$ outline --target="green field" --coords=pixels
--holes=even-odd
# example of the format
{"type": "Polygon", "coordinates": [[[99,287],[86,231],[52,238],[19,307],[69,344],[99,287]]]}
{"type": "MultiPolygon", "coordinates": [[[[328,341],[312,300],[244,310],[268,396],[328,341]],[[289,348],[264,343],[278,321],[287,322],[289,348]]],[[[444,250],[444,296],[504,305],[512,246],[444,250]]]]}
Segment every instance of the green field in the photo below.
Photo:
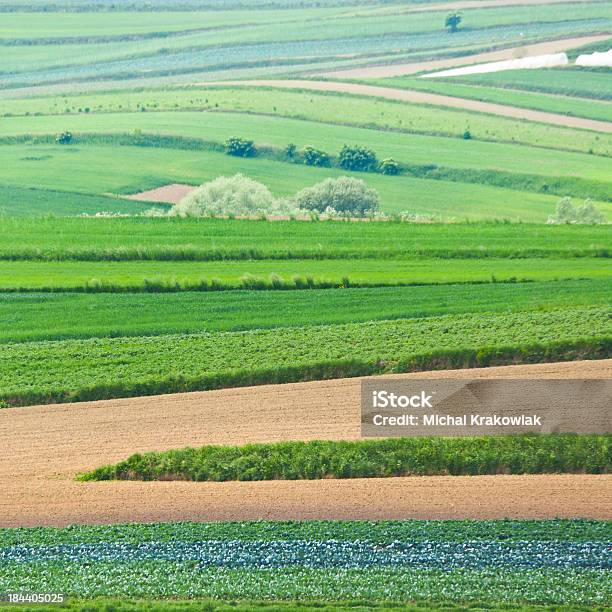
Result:
{"type": "Polygon", "coordinates": [[[510,90],[543,92],[565,96],[573,96],[595,100],[593,103],[595,108],[601,108],[601,104],[597,104],[596,99],[611,101],[612,97],[610,90],[610,76],[607,70],[597,71],[579,68],[563,69],[510,71],[497,73],[463,76],[455,78],[453,82],[463,83],[486,87],[505,88],[510,90]]]}
{"type": "MultiPolygon", "coordinates": [[[[91,526],[0,530],[0,542],[6,570],[0,576],[0,588],[8,592],[44,583],[51,590],[68,594],[72,599],[87,599],[87,610],[120,603],[96,598],[119,597],[129,599],[118,609],[227,610],[222,600],[231,601],[233,610],[307,610],[388,610],[479,609],[528,611],[601,609],[610,598],[606,552],[610,540],[611,522],[579,520],[531,521],[506,520],[502,521],[354,521],[174,523],[145,525],[91,526]],[[223,557],[223,568],[215,551],[223,557]]],[[[75,609],[70,604],[52,609],[75,609]]]]}
{"type": "Polygon", "coordinates": [[[0,399],[13,405],[145,395],[238,386],[397,372],[445,367],[463,367],[512,362],[531,362],[605,357],[609,353],[612,328],[608,306],[506,314],[472,314],[338,325],[297,327],[239,332],[207,332],[198,334],[4,344],[1,348],[0,375],[0,399]]]}
{"type": "Polygon", "coordinates": [[[0,294],[0,342],[19,342],[37,340],[97,337],[141,336],[210,331],[225,331],[411,318],[482,312],[510,312],[553,309],[571,306],[605,305],[612,301],[612,288],[609,278],[599,280],[508,284],[393,287],[389,288],[293,291],[253,291],[158,293],[149,294],[115,293],[91,294],[60,293],[46,294],[0,294]]]}
{"type": "Polygon", "coordinates": [[[609,76],[602,73],[572,70],[571,79],[564,78],[561,69],[550,70],[508,71],[470,77],[453,77],[434,79],[423,79],[415,77],[401,77],[369,80],[365,83],[397,88],[423,91],[502,104],[606,121],[612,121],[612,102],[608,101],[611,97],[609,93],[609,76]],[[529,78],[524,79],[524,72],[537,72],[531,78],[531,83],[539,85],[527,90],[529,78]],[[584,92],[592,94],[599,94],[605,101],[595,100],[591,97],[578,97],[584,92]],[[571,84],[574,89],[562,86],[564,81],[571,84]],[[485,76],[498,78],[481,79],[485,76]],[[524,86],[518,88],[519,83],[524,86]]]}
{"type": "Polygon", "coordinates": [[[612,249],[612,238],[607,226],[486,223],[429,224],[366,222],[362,223],[282,221],[274,222],[214,219],[142,218],[65,218],[21,219],[4,218],[0,224],[0,260],[86,260],[93,261],[116,260],[185,260],[192,261],[270,259],[348,259],[438,257],[445,258],[472,258],[505,257],[518,258],[541,257],[563,258],[586,257],[608,257],[612,249]]]}
{"type": "MultiPolygon", "coordinates": [[[[26,185],[39,190],[78,192],[87,184],[86,193],[100,195],[107,193],[134,193],[169,183],[200,184],[221,175],[244,174],[263,183],[277,196],[292,197],[297,191],[329,177],[345,175],[345,170],[315,168],[261,159],[242,159],[207,151],[190,152],[155,148],[87,146],[66,147],[59,145],[17,145],[0,147],[0,165],[10,169],[9,175],[1,178],[8,184],[26,185]],[[105,173],[98,171],[102,165],[105,173]]],[[[379,192],[382,210],[389,213],[406,211],[450,219],[490,219],[496,216],[531,222],[544,222],[554,210],[559,197],[478,185],[421,179],[405,176],[393,177],[371,174],[366,177],[367,183],[379,192]],[[491,202],[496,202],[497,211],[492,213],[491,202]]],[[[597,206],[607,214],[612,214],[612,202],[601,203],[597,206]]],[[[48,206],[44,212],[52,212],[48,206]]]]}
{"type": "Polygon", "coordinates": [[[553,13],[545,6],[467,8],[463,19],[470,25],[450,37],[442,35],[445,10],[427,10],[427,6],[387,6],[382,2],[366,7],[335,5],[325,8],[284,3],[277,7],[241,6],[242,10],[171,10],[82,12],[71,12],[70,6],[46,12],[4,11],[0,35],[3,52],[3,88],[78,83],[92,84],[101,79],[115,85],[129,81],[135,85],[144,78],[220,79],[235,76],[271,74],[298,74],[313,70],[374,63],[382,58],[397,60],[437,57],[579,34],[598,33],[610,27],[609,2],[596,2],[579,6],[560,4],[553,13]]]}

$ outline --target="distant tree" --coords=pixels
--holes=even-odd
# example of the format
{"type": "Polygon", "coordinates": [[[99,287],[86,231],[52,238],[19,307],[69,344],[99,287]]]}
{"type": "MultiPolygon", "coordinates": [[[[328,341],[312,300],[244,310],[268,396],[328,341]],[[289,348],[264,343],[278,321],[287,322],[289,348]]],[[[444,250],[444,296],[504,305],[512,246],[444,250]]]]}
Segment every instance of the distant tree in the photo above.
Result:
{"type": "Polygon", "coordinates": [[[229,155],[240,157],[252,157],[256,155],[256,149],[253,141],[234,137],[227,140],[225,144],[226,152],[229,155]]]}
{"type": "Polygon", "coordinates": [[[305,164],[310,166],[327,167],[331,166],[331,161],[329,155],[323,151],[322,151],[310,146],[305,146],[302,152],[305,164]]]}
{"type": "Polygon", "coordinates": [[[59,134],[56,138],[56,142],[59,144],[69,144],[73,141],[73,136],[71,132],[66,131],[59,134]]]}
{"type": "Polygon", "coordinates": [[[448,14],[445,20],[445,27],[451,32],[455,32],[457,31],[462,20],[461,14],[458,12],[454,12],[448,14]]]}
{"type": "Polygon", "coordinates": [[[601,224],[606,222],[605,216],[596,208],[591,200],[587,199],[582,205],[574,206],[570,197],[564,197],[558,203],[554,215],[549,216],[548,221],[549,224],[601,224]]]}
{"type": "Polygon", "coordinates": [[[381,161],[378,168],[381,173],[385,175],[398,175],[400,172],[400,166],[398,162],[391,158],[389,158],[381,161]]]}
{"type": "Polygon", "coordinates": [[[354,171],[368,171],[377,165],[377,159],[375,153],[366,147],[344,145],[339,155],[339,164],[341,168],[354,171]]]}
{"type": "Polygon", "coordinates": [[[291,143],[286,146],[285,151],[285,155],[288,159],[292,159],[295,157],[297,150],[297,146],[293,143],[291,143]]]}

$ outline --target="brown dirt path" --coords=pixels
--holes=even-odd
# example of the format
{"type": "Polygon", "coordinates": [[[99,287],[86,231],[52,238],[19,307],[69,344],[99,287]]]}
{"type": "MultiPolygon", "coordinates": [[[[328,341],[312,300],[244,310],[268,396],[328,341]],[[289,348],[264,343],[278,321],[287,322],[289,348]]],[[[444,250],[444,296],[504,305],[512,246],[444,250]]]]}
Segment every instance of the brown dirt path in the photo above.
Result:
{"type": "Polygon", "coordinates": [[[505,105],[412,90],[405,90],[387,87],[345,82],[305,80],[289,80],[264,79],[251,81],[226,81],[217,83],[217,85],[229,85],[256,86],[354,94],[375,97],[420,104],[449,107],[513,118],[551,124],[573,128],[612,133],[612,123],[604,121],[583,118],[505,105]]]}
{"type": "MultiPolygon", "coordinates": [[[[447,68],[482,63],[514,59],[528,55],[541,55],[558,53],[603,40],[609,39],[612,35],[608,34],[595,35],[560,39],[508,48],[471,55],[420,62],[413,62],[401,64],[392,64],[342,69],[317,73],[318,76],[346,79],[381,78],[414,74],[422,72],[430,72],[447,68]]],[[[534,4],[526,0],[524,4],[534,4]]]]}
{"type": "MultiPolygon", "coordinates": [[[[562,517],[612,518],[612,476],[567,475],[543,476],[422,477],[375,479],[257,482],[251,483],[127,482],[75,483],[73,474],[107,463],[121,460],[132,453],[214,443],[236,443],[318,439],[356,439],[359,435],[359,378],[81,403],[0,409],[0,527],[184,520],[321,519],[562,517]]],[[[410,374],[405,377],[422,377],[607,378],[612,377],[612,360],[410,374]]]]}

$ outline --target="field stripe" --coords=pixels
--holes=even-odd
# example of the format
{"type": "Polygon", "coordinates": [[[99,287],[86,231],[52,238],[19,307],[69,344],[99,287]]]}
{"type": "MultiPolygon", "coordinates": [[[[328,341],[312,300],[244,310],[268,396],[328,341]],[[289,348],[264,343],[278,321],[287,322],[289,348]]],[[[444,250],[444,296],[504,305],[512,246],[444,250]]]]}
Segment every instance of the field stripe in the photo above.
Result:
{"type": "Polygon", "coordinates": [[[471,55],[429,61],[398,64],[392,64],[345,69],[317,73],[318,76],[347,79],[372,78],[381,78],[414,74],[426,71],[433,71],[438,69],[462,66],[471,64],[515,59],[517,53],[533,55],[556,53],[609,39],[610,33],[596,35],[562,39],[526,45],[519,47],[511,47],[499,50],[471,55]]]}
{"type": "Polygon", "coordinates": [[[573,128],[612,133],[612,123],[608,122],[516,107],[470,99],[454,97],[411,90],[344,82],[305,80],[291,80],[264,79],[244,81],[225,81],[217,84],[234,86],[238,85],[321,91],[374,97],[420,104],[450,107],[476,112],[557,125],[573,128]]]}
{"type": "MultiPolygon", "coordinates": [[[[0,410],[0,490],[12,492],[0,498],[0,527],[189,520],[452,518],[542,518],[571,517],[612,518],[609,492],[612,476],[572,475],[530,476],[432,477],[303,481],[206,483],[130,481],[87,483],[73,481],[75,473],[120,460],[131,453],[208,444],[238,444],[284,440],[355,439],[359,436],[359,378],[140,398],[0,410]]],[[[606,360],[411,374],[406,377],[487,377],[606,378],[612,376],[612,360],[606,360]]]]}

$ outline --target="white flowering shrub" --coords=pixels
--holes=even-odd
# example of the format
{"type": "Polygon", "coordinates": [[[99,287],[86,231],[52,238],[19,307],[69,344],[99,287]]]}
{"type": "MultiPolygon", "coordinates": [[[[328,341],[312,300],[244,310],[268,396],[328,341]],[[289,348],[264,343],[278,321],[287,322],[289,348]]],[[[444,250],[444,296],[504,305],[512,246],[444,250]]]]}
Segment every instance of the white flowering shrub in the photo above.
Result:
{"type": "Polygon", "coordinates": [[[295,203],[300,209],[322,213],[332,210],[339,215],[346,215],[360,217],[373,213],[379,209],[379,197],[377,191],[367,186],[363,180],[347,177],[340,177],[336,179],[327,179],[309,188],[304,189],[295,196],[295,203]]]}
{"type": "Polygon", "coordinates": [[[169,211],[170,216],[191,217],[224,216],[245,216],[282,215],[291,213],[290,206],[284,201],[276,199],[265,185],[239,174],[229,177],[222,176],[212,181],[205,183],[184,198],[169,211]]]}
{"type": "Polygon", "coordinates": [[[570,197],[564,197],[558,202],[554,215],[549,216],[548,221],[549,224],[601,224],[606,223],[606,219],[603,213],[597,209],[591,200],[587,199],[582,205],[574,206],[570,197]]]}

